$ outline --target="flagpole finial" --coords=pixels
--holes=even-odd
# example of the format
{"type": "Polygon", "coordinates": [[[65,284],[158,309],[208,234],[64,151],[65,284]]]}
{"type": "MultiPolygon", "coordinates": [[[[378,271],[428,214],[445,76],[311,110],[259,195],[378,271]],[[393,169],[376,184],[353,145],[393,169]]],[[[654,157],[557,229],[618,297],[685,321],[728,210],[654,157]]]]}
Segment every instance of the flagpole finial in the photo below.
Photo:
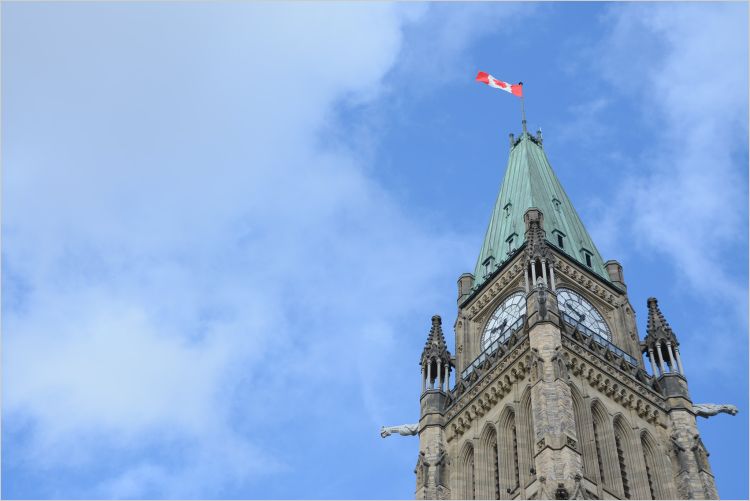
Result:
{"type": "MultiPolygon", "coordinates": [[[[522,128],[523,134],[528,134],[527,128],[527,124],[525,112],[525,107],[523,94],[522,92],[520,97],[521,101],[522,121],[522,128]]],[[[522,87],[523,86],[523,82],[519,82],[518,85],[522,87]]]]}

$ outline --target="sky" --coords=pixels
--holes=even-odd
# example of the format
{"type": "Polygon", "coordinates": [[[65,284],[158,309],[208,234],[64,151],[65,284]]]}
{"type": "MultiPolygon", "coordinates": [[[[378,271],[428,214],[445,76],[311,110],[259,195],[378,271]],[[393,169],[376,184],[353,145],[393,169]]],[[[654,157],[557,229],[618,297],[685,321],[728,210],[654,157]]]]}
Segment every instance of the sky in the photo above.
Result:
{"type": "Polygon", "coordinates": [[[434,314],[441,314],[452,352],[458,275],[473,270],[508,157],[508,134],[521,132],[517,98],[473,81],[479,69],[509,82],[523,81],[529,128],[543,128],[547,156],[604,258],[621,261],[641,336],[645,336],[646,298],[654,296],[678,337],[693,402],[735,403],[741,413],[698,420],[722,498],[748,497],[748,8],[746,3],[292,3],[236,2],[2,3],[2,496],[6,498],[413,498],[417,437],[379,437],[379,427],[418,421],[420,380],[418,361],[434,314]]]}

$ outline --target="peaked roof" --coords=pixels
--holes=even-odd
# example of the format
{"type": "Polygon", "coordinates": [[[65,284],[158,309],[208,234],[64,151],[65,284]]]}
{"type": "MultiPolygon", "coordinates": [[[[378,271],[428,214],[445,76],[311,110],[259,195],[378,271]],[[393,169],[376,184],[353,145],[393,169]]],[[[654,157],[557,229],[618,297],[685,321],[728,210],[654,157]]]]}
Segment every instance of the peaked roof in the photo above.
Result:
{"type": "Polygon", "coordinates": [[[675,345],[679,345],[675,335],[658,306],[657,298],[651,297],[647,299],[648,310],[647,335],[644,341],[648,344],[660,339],[665,339],[670,341],[675,345]]]}
{"type": "Polygon", "coordinates": [[[547,240],[557,247],[558,241],[557,232],[562,233],[564,243],[562,251],[587,267],[585,253],[590,254],[591,270],[609,281],[602,258],[554,172],[542,147],[541,134],[533,137],[525,131],[515,142],[511,136],[512,144],[504,178],[494,207],[474,273],[474,286],[481,284],[487,274],[486,263],[491,256],[495,267],[506,261],[512,251],[518,248],[524,241],[525,224],[523,218],[527,209],[535,207],[542,211],[544,218],[544,228],[547,240]]]}
{"type": "Polygon", "coordinates": [[[441,325],[442,321],[440,315],[434,315],[432,318],[432,325],[421,358],[421,363],[424,363],[426,360],[433,359],[445,361],[450,361],[451,357],[446,345],[441,325]]]}

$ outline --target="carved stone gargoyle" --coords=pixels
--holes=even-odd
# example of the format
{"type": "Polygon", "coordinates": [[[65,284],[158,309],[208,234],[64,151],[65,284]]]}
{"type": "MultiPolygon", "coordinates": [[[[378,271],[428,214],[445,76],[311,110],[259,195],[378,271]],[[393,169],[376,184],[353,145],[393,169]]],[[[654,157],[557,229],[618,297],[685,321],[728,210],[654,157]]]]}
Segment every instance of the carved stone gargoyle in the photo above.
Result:
{"type": "Polygon", "coordinates": [[[384,438],[388,437],[392,434],[397,433],[403,436],[410,436],[418,434],[418,424],[406,424],[404,425],[395,426],[387,427],[381,427],[380,435],[384,438]]]}
{"type": "Polygon", "coordinates": [[[736,406],[729,404],[716,404],[706,403],[704,404],[694,404],[693,409],[696,415],[706,418],[722,413],[726,413],[733,416],[737,414],[738,410],[736,406]]]}

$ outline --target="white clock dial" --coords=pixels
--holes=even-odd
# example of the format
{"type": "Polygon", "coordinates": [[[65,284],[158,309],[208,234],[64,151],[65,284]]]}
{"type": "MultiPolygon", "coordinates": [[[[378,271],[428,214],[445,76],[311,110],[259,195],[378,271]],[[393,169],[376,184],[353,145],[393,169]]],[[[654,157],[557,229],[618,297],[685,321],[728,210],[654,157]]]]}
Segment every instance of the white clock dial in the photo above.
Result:
{"type": "Polygon", "coordinates": [[[559,288],[556,290],[559,310],[569,316],[568,321],[583,326],[609,341],[611,341],[611,333],[606,323],[601,315],[592,304],[575,292],[569,289],[563,288],[559,288]]]}
{"type": "Polygon", "coordinates": [[[485,327],[481,340],[481,349],[484,350],[504,333],[508,327],[512,326],[520,317],[526,313],[526,303],[525,296],[521,291],[506,298],[496,309],[485,327]]]}

